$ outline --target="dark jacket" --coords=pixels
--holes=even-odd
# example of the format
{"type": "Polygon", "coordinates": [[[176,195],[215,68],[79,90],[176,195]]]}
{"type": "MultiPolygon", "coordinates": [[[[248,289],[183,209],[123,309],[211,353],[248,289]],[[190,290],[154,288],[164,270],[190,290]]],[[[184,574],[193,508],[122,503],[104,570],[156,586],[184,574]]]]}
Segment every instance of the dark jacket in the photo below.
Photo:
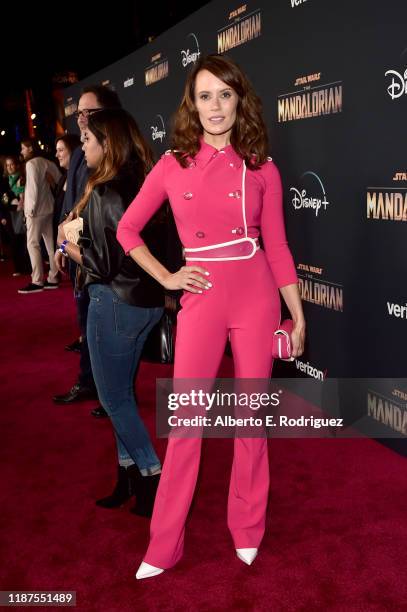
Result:
{"type": "Polygon", "coordinates": [[[73,150],[71,155],[69,168],[67,174],[67,185],[63,204],[60,215],[60,223],[64,220],[66,214],[70,213],[83,194],[90,173],[81,147],[80,146],[73,150]]]}
{"type": "Polygon", "coordinates": [[[62,174],[58,182],[55,186],[53,190],[54,198],[55,199],[53,217],[53,222],[54,248],[58,247],[57,246],[56,242],[58,231],[58,225],[65,219],[61,212],[64,208],[64,204],[66,193],[64,189],[65,184],[67,179],[65,169],[61,169],[62,174]]]}
{"type": "MultiPolygon", "coordinates": [[[[116,237],[117,225],[125,211],[141,187],[142,179],[133,169],[125,169],[111,181],[95,187],[85,208],[82,213],[83,221],[83,235],[79,242],[83,260],[84,284],[99,283],[109,285],[121,300],[131,305],[145,307],[156,307],[164,305],[164,291],[162,286],[134,262],[131,257],[126,256],[116,237]]],[[[165,243],[166,224],[153,219],[143,231],[143,238],[154,255],[162,261],[163,257],[162,248],[165,243]]]]}

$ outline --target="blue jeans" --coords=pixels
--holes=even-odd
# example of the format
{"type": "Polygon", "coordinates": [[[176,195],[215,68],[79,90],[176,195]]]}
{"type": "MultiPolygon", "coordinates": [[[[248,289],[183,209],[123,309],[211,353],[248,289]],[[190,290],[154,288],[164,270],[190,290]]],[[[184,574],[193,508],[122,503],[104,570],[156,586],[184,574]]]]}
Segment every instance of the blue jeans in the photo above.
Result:
{"type": "Polygon", "coordinates": [[[87,340],[87,318],[89,303],[88,289],[86,286],[79,290],[76,289],[76,276],[78,264],[69,259],[69,273],[72,284],[74,288],[74,296],[77,313],[77,318],[81,336],[80,357],[80,361],[78,379],[78,383],[82,386],[91,389],[95,389],[95,384],[93,376],[87,340]]]}
{"type": "Polygon", "coordinates": [[[111,419],[115,430],[119,460],[122,464],[135,462],[143,475],[155,472],[161,465],[152,445],[149,435],[139,414],[134,393],[134,377],[145,341],[151,329],[160,319],[163,313],[163,307],[145,308],[129,305],[119,299],[109,286],[100,284],[91,284],[88,288],[90,300],[87,322],[87,337],[93,373],[99,399],[111,419]]]}
{"type": "Polygon", "coordinates": [[[79,292],[75,292],[75,302],[77,310],[77,316],[81,334],[80,357],[80,362],[78,380],[79,384],[90,389],[95,389],[95,384],[92,370],[87,337],[87,320],[89,304],[89,299],[87,287],[85,287],[79,292]]]}

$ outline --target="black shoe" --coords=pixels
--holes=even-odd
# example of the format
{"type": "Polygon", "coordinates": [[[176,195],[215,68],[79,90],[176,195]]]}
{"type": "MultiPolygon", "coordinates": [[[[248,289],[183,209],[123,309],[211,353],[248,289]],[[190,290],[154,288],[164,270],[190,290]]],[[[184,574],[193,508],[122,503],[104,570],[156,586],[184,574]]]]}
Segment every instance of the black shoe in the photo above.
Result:
{"type": "Polygon", "coordinates": [[[21,289],[18,290],[18,293],[23,294],[34,293],[43,291],[44,287],[43,285],[38,285],[33,283],[29,283],[29,284],[21,289]]]}
{"type": "Polygon", "coordinates": [[[59,287],[59,283],[51,283],[47,281],[45,281],[44,285],[44,289],[58,289],[59,287]]]}
{"type": "Polygon", "coordinates": [[[96,418],[104,418],[109,416],[108,414],[102,406],[98,406],[98,407],[92,410],[90,414],[96,418]]]}
{"type": "Polygon", "coordinates": [[[80,353],[81,351],[81,340],[79,339],[74,340],[72,343],[65,346],[64,350],[71,352],[75,352],[80,353]]]}
{"type": "Polygon", "coordinates": [[[116,485],[111,495],[100,499],[95,502],[98,506],[111,509],[120,507],[127,501],[128,501],[133,494],[134,493],[132,480],[129,476],[128,469],[119,465],[118,468],[118,476],[116,485]]]}
{"type": "Polygon", "coordinates": [[[58,404],[67,404],[93,399],[98,399],[96,390],[91,389],[87,387],[82,386],[77,382],[70,390],[70,391],[64,394],[54,396],[53,401],[58,404]]]}
{"type": "Polygon", "coordinates": [[[133,485],[135,489],[136,503],[134,507],[129,511],[139,516],[150,518],[152,514],[157,490],[161,474],[159,474],[148,476],[142,476],[137,468],[139,475],[133,482],[133,485]]]}

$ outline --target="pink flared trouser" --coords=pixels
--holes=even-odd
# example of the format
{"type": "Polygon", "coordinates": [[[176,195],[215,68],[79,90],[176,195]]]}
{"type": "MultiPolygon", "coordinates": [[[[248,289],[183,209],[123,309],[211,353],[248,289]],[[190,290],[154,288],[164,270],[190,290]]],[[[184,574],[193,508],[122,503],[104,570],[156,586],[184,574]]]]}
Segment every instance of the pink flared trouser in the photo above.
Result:
{"type": "MultiPolygon", "coordinates": [[[[178,317],[174,378],[215,378],[222,358],[227,338],[230,333],[236,378],[269,378],[272,367],[272,336],[280,321],[280,300],[277,288],[264,252],[260,249],[253,258],[247,260],[218,262],[191,262],[191,265],[200,265],[210,272],[209,279],[214,286],[202,294],[185,293],[181,300],[182,309],[178,317]]],[[[151,523],[150,542],[144,561],[152,565],[165,569],[173,566],[183,555],[185,523],[193,496],[200,462],[201,439],[169,437],[168,444],[151,523]]],[[[234,454],[228,498],[228,525],[236,548],[258,547],[264,534],[269,482],[267,438],[235,438],[234,443],[234,454]]]]}

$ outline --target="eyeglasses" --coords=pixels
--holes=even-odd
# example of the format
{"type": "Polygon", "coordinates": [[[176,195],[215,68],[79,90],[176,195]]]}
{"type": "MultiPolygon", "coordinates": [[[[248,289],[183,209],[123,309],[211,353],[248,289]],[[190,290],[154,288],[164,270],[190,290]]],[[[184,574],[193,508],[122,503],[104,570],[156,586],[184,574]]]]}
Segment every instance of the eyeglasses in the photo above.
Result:
{"type": "Polygon", "coordinates": [[[97,111],[102,110],[99,108],[95,108],[91,109],[84,109],[80,110],[75,113],[76,118],[83,117],[85,118],[97,111]]]}

